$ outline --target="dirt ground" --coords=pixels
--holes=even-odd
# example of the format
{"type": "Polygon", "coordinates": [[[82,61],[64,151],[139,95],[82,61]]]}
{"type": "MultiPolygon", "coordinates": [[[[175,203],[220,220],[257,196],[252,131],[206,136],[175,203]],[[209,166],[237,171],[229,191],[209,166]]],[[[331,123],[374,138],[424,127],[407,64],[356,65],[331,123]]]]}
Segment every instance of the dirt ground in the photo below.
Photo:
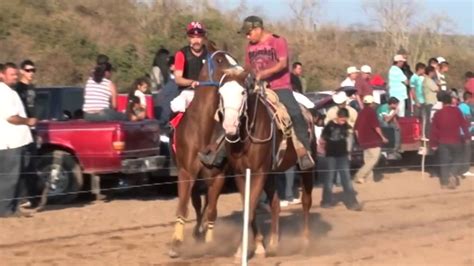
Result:
{"type": "MultiPolygon", "coordinates": [[[[281,238],[278,256],[271,258],[252,258],[249,265],[474,265],[474,178],[464,179],[457,190],[441,190],[436,179],[427,177],[422,179],[419,171],[403,171],[399,173],[386,174],[381,182],[356,185],[359,199],[365,205],[362,212],[347,211],[342,203],[331,209],[318,208],[322,190],[316,187],[313,194],[311,249],[304,253],[300,251],[301,215],[301,205],[283,208],[281,215],[281,238]]],[[[216,242],[208,246],[194,241],[191,236],[192,221],[187,226],[188,232],[182,258],[172,259],[167,257],[168,244],[172,234],[175,209],[178,200],[171,198],[142,197],[118,198],[108,202],[93,204],[88,202],[65,206],[53,206],[47,211],[35,214],[33,218],[11,218],[0,220],[0,265],[226,265],[234,263],[233,254],[237,248],[241,227],[241,201],[237,194],[222,195],[219,205],[219,216],[216,226],[216,242]]],[[[258,216],[264,230],[268,233],[269,217],[262,211],[258,216]]]]}

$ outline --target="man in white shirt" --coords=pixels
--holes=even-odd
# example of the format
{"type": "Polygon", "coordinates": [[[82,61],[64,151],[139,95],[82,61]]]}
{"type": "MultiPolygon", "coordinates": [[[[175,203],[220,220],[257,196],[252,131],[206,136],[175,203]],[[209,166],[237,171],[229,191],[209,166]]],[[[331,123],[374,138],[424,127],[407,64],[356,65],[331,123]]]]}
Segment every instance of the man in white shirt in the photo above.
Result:
{"type": "Polygon", "coordinates": [[[446,59],[442,57],[438,57],[437,59],[439,67],[439,72],[437,72],[437,75],[439,83],[438,85],[439,85],[442,91],[447,91],[448,87],[447,85],[445,73],[447,73],[449,69],[449,64],[446,60],[446,59]]]}
{"type": "Polygon", "coordinates": [[[32,136],[29,127],[36,125],[37,121],[35,118],[27,118],[25,109],[18,94],[11,88],[17,84],[18,76],[18,70],[15,64],[11,63],[6,63],[0,71],[3,80],[0,83],[0,131],[3,135],[0,139],[0,172],[2,175],[0,178],[0,217],[14,215],[17,210],[18,200],[17,200],[19,188],[18,190],[22,161],[24,159],[26,146],[33,142],[32,136]]]}
{"type": "Polygon", "coordinates": [[[347,77],[340,85],[340,87],[354,87],[355,85],[355,81],[360,72],[355,66],[351,66],[347,68],[347,77]]]}

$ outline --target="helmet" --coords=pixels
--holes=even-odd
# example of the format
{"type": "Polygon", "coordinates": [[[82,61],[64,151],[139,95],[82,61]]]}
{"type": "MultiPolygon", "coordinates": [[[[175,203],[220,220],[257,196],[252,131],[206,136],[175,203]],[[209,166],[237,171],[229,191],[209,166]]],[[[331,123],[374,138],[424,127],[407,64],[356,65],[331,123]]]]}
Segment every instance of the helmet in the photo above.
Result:
{"type": "Polygon", "coordinates": [[[197,21],[192,21],[194,22],[189,23],[186,28],[187,35],[196,35],[203,36],[207,33],[203,24],[197,21]]]}

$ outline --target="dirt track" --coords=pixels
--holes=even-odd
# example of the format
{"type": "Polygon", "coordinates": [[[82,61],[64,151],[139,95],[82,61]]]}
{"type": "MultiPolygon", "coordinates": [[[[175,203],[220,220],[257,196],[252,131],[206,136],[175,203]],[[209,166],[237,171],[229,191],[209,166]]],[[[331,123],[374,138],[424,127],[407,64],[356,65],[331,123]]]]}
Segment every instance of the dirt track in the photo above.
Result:
{"type": "MultiPolygon", "coordinates": [[[[474,265],[474,178],[465,179],[456,191],[440,190],[437,180],[429,178],[421,179],[419,172],[407,171],[402,173],[386,174],[384,181],[355,186],[364,205],[364,211],[359,213],[349,211],[341,204],[332,209],[319,209],[321,190],[316,188],[313,193],[312,224],[313,235],[312,248],[305,254],[299,253],[301,210],[299,205],[283,209],[281,216],[281,237],[279,255],[273,258],[252,258],[251,265],[450,265],[474,265]]],[[[222,265],[234,263],[232,255],[236,249],[240,233],[241,205],[240,198],[236,193],[222,196],[219,206],[219,218],[216,225],[216,243],[210,246],[195,244],[190,234],[186,240],[184,258],[174,260],[167,257],[167,245],[172,234],[176,199],[119,199],[106,203],[70,206],[37,214],[32,218],[12,218],[0,220],[0,260],[2,265],[187,265],[222,265]]],[[[264,229],[268,230],[268,215],[259,214],[264,229]]],[[[189,233],[192,227],[190,223],[187,227],[189,233]]]]}

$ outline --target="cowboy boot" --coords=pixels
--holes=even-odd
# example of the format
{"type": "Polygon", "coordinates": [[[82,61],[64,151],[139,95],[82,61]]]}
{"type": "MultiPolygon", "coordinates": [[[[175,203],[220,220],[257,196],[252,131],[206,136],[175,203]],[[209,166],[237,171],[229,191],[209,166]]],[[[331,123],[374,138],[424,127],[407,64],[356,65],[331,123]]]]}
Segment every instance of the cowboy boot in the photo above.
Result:
{"type": "Polygon", "coordinates": [[[208,166],[213,166],[217,167],[221,166],[224,161],[226,157],[226,152],[224,143],[224,139],[225,135],[223,134],[218,137],[216,143],[210,145],[204,150],[198,153],[198,156],[202,163],[208,166]]]}
{"type": "Polygon", "coordinates": [[[298,160],[298,164],[301,170],[307,170],[313,168],[315,165],[315,163],[310,153],[304,148],[300,148],[295,152],[297,152],[298,160]]]}

